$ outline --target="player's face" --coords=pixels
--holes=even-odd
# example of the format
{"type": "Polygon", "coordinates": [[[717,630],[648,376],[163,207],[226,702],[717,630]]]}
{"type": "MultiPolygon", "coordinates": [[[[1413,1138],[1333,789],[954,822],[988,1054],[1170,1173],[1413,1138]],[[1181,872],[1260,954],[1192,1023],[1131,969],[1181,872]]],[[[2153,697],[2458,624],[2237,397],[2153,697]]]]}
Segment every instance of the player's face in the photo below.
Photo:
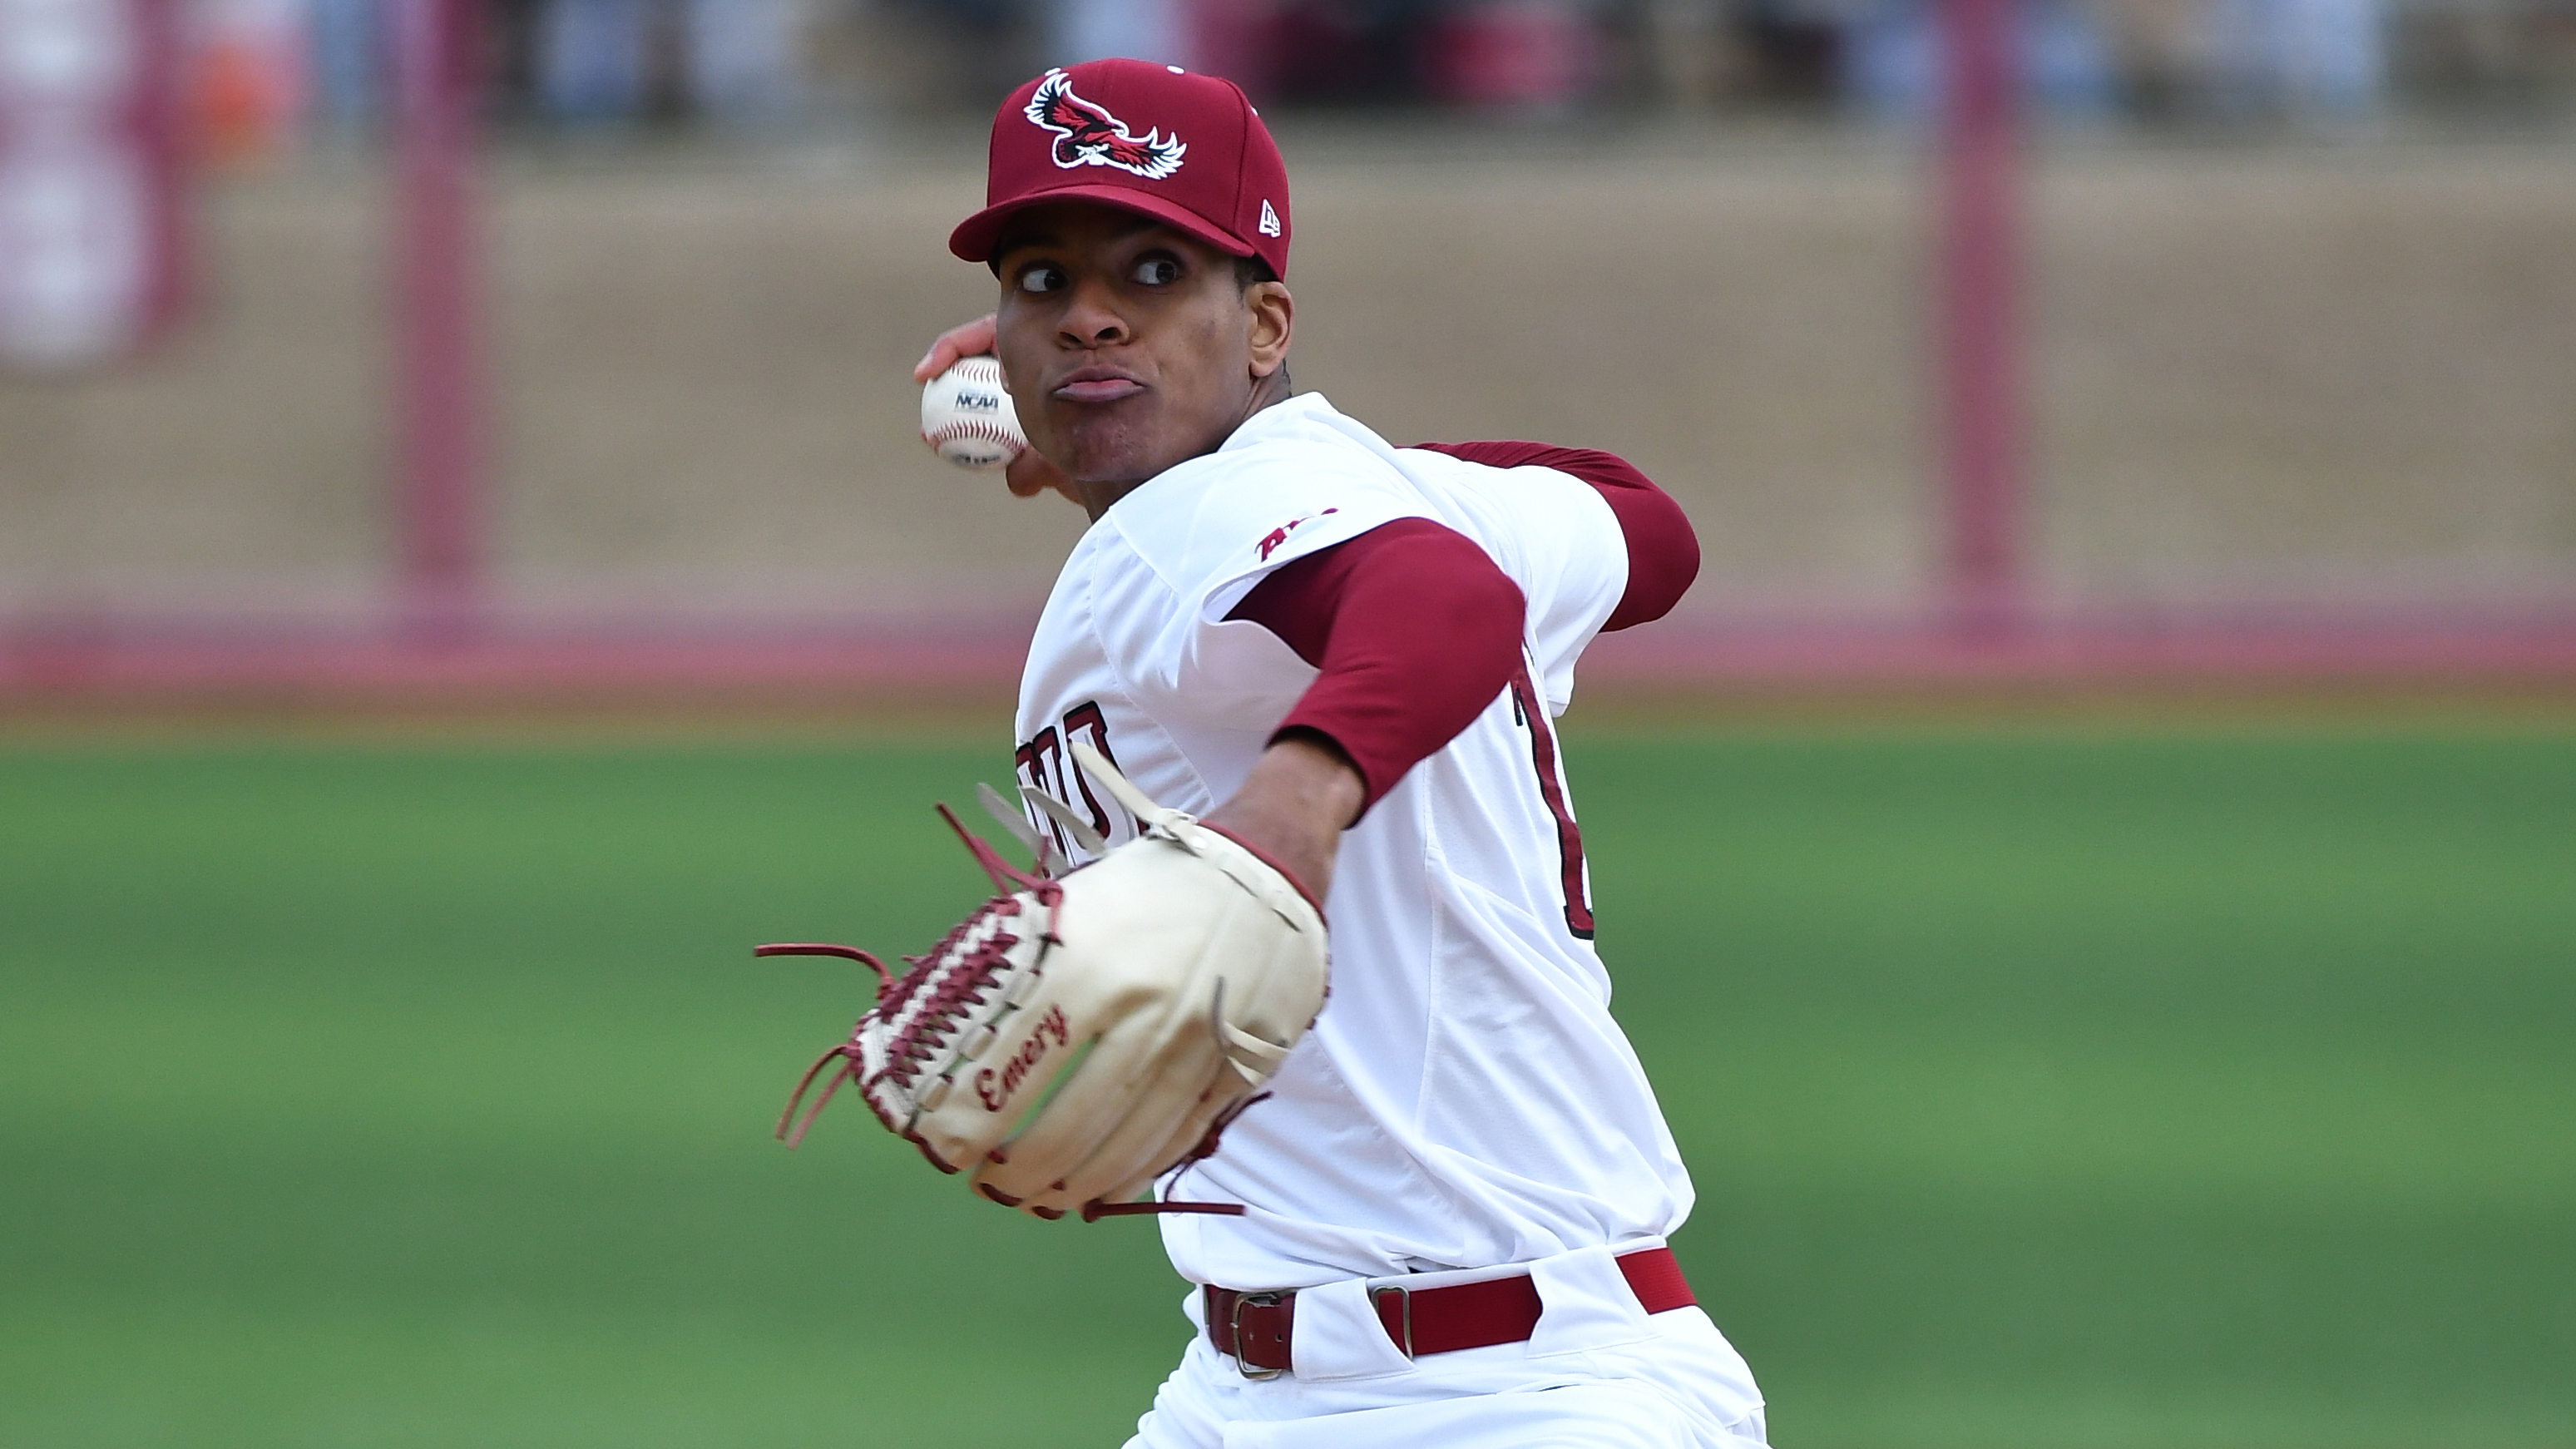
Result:
{"type": "Polygon", "coordinates": [[[1095,517],[1136,484],[1180,462],[1214,450],[1252,412],[1274,399],[1294,311],[1280,284],[1238,285],[1233,257],[1146,218],[1107,206],[1076,202],[1035,208],[1014,221],[996,256],[1001,285],[996,347],[1019,419],[1034,448],[1070,476],[1095,517]]]}

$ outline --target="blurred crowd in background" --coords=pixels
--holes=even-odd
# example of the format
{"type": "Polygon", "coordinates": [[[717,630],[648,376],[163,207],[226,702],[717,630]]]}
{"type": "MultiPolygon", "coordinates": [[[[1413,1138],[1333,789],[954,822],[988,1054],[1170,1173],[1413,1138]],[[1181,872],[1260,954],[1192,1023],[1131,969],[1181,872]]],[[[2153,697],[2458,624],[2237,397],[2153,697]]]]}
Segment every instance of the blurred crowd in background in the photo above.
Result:
{"type": "MultiPolygon", "coordinates": [[[[171,310],[179,172],[385,134],[401,17],[461,24],[473,107],[498,135],[611,137],[700,132],[811,137],[928,115],[974,116],[1042,67],[1122,54],[1235,77],[1260,104],[1423,117],[1805,116],[1897,128],[1920,124],[1936,107],[1943,69],[1936,0],[0,0],[0,358],[44,363],[97,358],[171,310]]],[[[2576,0],[2012,0],[2014,41],[2029,110],[2058,124],[2366,135],[2398,117],[2457,116],[2526,121],[2576,115],[2576,0]]]]}
{"type": "MultiPolygon", "coordinates": [[[[1065,547],[1060,517],[990,508],[911,445],[920,340],[989,301],[989,283],[938,245],[979,185],[974,156],[993,103],[1043,66],[1121,51],[1239,77],[1298,157],[1300,222],[1325,242],[1300,264],[1302,382],[1359,397],[1396,437],[1563,437],[1634,457],[1691,508],[1710,550],[1708,609],[1898,611],[1932,595],[1947,553],[1935,330],[1943,271],[1918,138],[1938,99],[1947,0],[0,0],[0,631],[17,618],[349,616],[429,550],[409,488],[435,464],[483,491],[445,511],[507,608],[593,617],[834,617],[952,604],[959,578],[1044,579],[1065,547]],[[478,131],[499,162],[465,185],[478,131]]],[[[2028,110],[2065,143],[2031,147],[2019,289],[2030,577],[2066,608],[2553,608],[2576,596],[2576,0],[2011,0],[2028,110]]]]}
{"type": "MultiPolygon", "coordinates": [[[[597,130],[671,125],[795,126],[905,113],[979,110],[1043,66],[1123,53],[1236,77],[1263,103],[1323,107],[1461,107],[1565,114],[1670,109],[1828,114],[1903,124],[1929,110],[1939,76],[1931,0],[481,0],[487,97],[494,119],[511,126],[597,130]]],[[[2018,0],[2018,40],[2029,99],[2040,113],[2067,120],[2201,126],[2367,126],[2397,111],[2525,117],[2562,111],[2576,91],[2576,0],[2018,0]]],[[[200,109],[224,143],[240,149],[314,132],[364,132],[383,112],[385,0],[188,0],[200,109]]],[[[6,0],[19,8],[75,0],[6,0]]]]}

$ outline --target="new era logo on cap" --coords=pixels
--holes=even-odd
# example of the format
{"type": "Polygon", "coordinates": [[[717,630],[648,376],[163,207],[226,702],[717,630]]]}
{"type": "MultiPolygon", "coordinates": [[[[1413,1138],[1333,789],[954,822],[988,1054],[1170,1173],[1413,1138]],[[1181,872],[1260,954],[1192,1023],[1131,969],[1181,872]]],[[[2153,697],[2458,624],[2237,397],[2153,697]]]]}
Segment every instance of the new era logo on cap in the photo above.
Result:
{"type": "Polygon", "coordinates": [[[1290,198],[1284,164],[1267,130],[1239,88],[1223,79],[1120,58],[1055,69],[1023,85],[998,109],[992,130],[986,206],[951,233],[951,252],[969,261],[989,261],[1007,218],[1021,209],[1058,202],[1093,202],[1142,214],[1235,256],[1258,256],[1284,278],[1291,235],[1290,198]]]}

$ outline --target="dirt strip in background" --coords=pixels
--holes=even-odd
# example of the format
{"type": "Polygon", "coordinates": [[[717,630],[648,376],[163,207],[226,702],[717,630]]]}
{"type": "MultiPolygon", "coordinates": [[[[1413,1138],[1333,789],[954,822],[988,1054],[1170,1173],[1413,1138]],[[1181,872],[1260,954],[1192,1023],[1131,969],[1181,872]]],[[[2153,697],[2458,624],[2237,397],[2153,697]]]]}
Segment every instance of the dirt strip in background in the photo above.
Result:
{"type": "MultiPolygon", "coordinates": [[[[2184,149],[2090,144],[2048,150],[2034,192],[2035,546],[2050,591],[2092,604],[2331,596],[2454,603],[2576,596],[2576,143],[2184,149]]],[[[1894,605],[1918,596],[1934,547],[1923,384],[1923,193],[1907,152],[1849,138],[1495,138],[1430,147],[1347,125],[1286,133],[1297,185],[1295,378],[1397,439],[1523,436],[1608,447],[1634,458],[1689,506],[1709,561],[1689,608],[1894,605]]],[[[1028,606],[1079,527],[1068,508],[1015,502],[919,449],[908,366],[935,329],[990,305],[990,278],[944,254],[944,232],[981,194],[971,148],[819,157],[502,158],[490,186],[498,428],[493,551],[506,600],[548,614],[912,616],[1028,606]]],[[[0,614],[362,606],[381,595],[387,549],[380,181],[344,162],[212,186],[204,310],[158,357],[91,379],[0,381],[0,614]]]]}

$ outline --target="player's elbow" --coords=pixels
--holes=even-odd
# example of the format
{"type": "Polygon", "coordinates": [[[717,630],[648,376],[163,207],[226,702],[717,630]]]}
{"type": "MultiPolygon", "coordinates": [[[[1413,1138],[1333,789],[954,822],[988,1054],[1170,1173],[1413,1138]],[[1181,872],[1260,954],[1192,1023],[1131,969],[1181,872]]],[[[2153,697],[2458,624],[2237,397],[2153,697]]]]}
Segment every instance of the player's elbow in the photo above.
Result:
{"type": "Polygon", "coordinates": [[[1630,575],[1621,600],[1603,626],[1607,630],[1617,630],[1658,619],[1670,612],[1695,580],[1700,566],[1700,549],[1687,515],[1670,496],[1650,487],[1623,495],[1616,510],[1627,549],[1630,575]]]}

